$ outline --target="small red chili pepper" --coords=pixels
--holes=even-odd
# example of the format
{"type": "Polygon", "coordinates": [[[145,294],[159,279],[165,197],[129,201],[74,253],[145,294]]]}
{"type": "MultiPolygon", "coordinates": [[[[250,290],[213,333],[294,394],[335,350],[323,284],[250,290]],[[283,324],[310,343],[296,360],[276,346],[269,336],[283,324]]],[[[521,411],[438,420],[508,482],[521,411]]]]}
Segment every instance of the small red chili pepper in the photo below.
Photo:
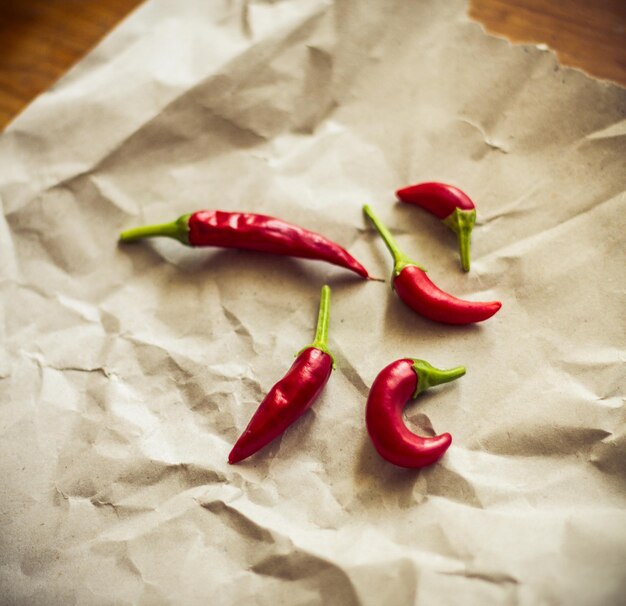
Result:
{"type": "Polygon", "coordinates": [[[396,190],[396,196],[403,202],[414,204],[426,210],[438,218],[453,231],[457,234],[460,251],[462,266],[465,271],[470,271],[470,237],[476,218],[475,206],[471,199],[461,190],[457,187],[437,182],[425,182],[396,190]]]}
{"type": "Polygon", "coordinates": [[[141,227],[127,230],[121,233],[120,241],[129,242],[145,237],[164,236],[174,238],[187,245],[194,247],[215,246],[219,247],[245,249],[295,257],[325,261],[348,269],[367,279],[369,275],[366,269],[342,247],[319,234],[275,218],[258,214],[209,210],[205,210],[182,216],[172,223],[141,227]]]}
{"type": "Polygon", "coordinates": [[[333,366],[333,358],[327,346],[330,297],[330,288],[325,285],[322,289],[315,340],[312,344],[301,351],[285,376],[275,384],[263,400],[244,431],[235,444],[229,455],[229,463],[236,463],[252,455],[278,437],[310,407],[318,396],[329,379],[333,366]]]}
{"type": "Polygon", "coordinates": [[[376,449],[383,458],[396,465],[409,468],[419,468],[432,464],[441,458],[451,444],[452,436],[447,433],[432,437],[420,437],[408,430],[403,420],[403,409],[409,399],[416,398],[418,394],[432,386],[455,380],[465,374],[465,367],[459,367],[448,370],[440,370],[433,367],[426,361],[406,358],[392,362],[379,373],[371,387],[366,406],[366,426],[371,439],[376,449]]]}
{"type": "Polygon", "coordinates": [[[495,314],[501,308],[501,303],[496,301],[490,302],[476,302],[459,299],[439,289],[428,277],[425,270],[406,256],[400,249],[396,241],[386,227],[367,204],[363,208],[365,213],[372,222],[383,239],[394,259],[394,268],[392,284],[398,295],[406,304],[418,313],[434,321],[451,324],[467,324],[483,321],[495,314]]]}

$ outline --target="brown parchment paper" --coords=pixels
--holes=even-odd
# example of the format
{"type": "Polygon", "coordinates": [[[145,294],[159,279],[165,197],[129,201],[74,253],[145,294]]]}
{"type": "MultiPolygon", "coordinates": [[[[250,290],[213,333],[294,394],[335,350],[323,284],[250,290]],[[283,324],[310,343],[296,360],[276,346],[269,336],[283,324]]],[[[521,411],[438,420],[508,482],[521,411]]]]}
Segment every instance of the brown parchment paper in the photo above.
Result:
{"type": "Polygon", "coordinates": [[[624,410],[626,91],[559,66],[552,53],[491,38],[466,17],[464,2],[391,0],[173,2],[152,0],[135,13],[70,73],[15,120],[0,137],[0,271],[1,591],[4,604],[107,604],[554,605],[623,604],[626,597],[626,443],[624,410]],[[262,212],[314,229],[343,244],[376,275],[388,277],[392,266],[386,249],[360,213],[365,202],[376,208],[406,249],[441,287],[465,298],[502,300],[502,311],[480,326],[457,328],[429,323],[406,308],[384,283],[364,282],[331,265],[230,250],[190,250],[171,240],[118,246],[119,230],[205,208],[262,212]],[[423,358],[440,367],[467,365],[465,378],[427,393],[407,408],[408,423],[424,436],[449,430],[454,444],[439,464],[418,472],[393,467],[376,455],[364,428],[364,405],[373,378],[390,361],[406,356],[423,358]],[[331,338],[338,368],[312,410],[262,454],[231,467],[226,456],[263,396],[313,336],[319,290],[325,282],[332,287],[331,338]],[[470,274],[460,272],[454,234],[425,212],[395,203],[395,188],[424,180],[448,181],[464,189],[478,205],[470,274]]]}

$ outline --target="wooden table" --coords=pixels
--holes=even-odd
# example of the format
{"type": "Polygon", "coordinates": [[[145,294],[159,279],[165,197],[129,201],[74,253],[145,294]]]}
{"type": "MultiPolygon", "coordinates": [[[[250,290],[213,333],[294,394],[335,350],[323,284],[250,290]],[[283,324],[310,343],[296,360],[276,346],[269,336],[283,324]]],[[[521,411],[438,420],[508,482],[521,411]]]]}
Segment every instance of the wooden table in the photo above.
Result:
{"type": "MultiPolygon", "coordinates": [[[[37,95],[45,90],[76,62],[125,16],[140,4],[140,0],[0,0],[0,130],[37,95]]],[[[469,13],[471,17],[483,23],[488,31],[518,42],[545,43],[555,49],[562,63],[582,68],[597,77],[612,80],[626,86],[626,0],[503,0],[470,0],[469,13]]]]}

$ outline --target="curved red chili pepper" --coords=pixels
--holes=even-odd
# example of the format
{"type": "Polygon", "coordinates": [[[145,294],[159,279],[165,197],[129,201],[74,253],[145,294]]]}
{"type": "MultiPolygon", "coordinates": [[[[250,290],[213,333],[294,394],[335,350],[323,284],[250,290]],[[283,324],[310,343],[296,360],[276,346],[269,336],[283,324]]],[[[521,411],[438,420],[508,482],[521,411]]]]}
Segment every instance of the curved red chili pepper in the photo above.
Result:
{"type": "Polygon", "coordinates": [[[441,458],[451,444],[452,438],[450,434],[446,433],[433,437],[420,437],[410,431],[406,426],[403,419],[403,410],[407,402],[429,387],[454,380],[465,374],[465,367],[459,367],[448,370],[439,370],[422,360],[407,359],[393,361],[379,373],[371,387],[366,406],[366,426],[371,439],[376,449],[383,458],[396,465],[411,468],[419,468],[432,464],[441,458]]]}
{"type": "Polygon", "coordinates": [[[479,322],[488,319],[500,309],[501,303],[496,301],[490,302],[476,302],[459,299],[441,290],[430,280],[425,271],[415,265],[409,265],[404,267],[394,279],[393,285],[400,298],[415,311],[421,315],[437,322],[460,325],[479,322]]]}
{"type": "Polygon", "coordinates": [[[127,242],[146,237],[163,236],[171,237],[193,247],[215,246],[226,248],[245,249],[294,257],[325,261],[348,269],[367,279],[369,276],[367,270],[341,246],[319,234],[275,218],[258,214],[209,210],[204,210],[183,216],[171,223],[136,228],[124,231],[120,236],[121,241],[127,242]]]}
{"type": "Polygon", "coordinates": [[[457,234],[463,270],[470,271],[470,237],[476,218],[475,206],[471,199],[461,190],[454,186],[436,182],[425,182],[396,190],[396,195],[400,201],[418,205],[438,218],[457,234]]]}
{"type": "Polygon", "coordinates": [[[424,270],[404,254],[389,231],[368,205],[364,205],[364,211],[377,229],[394,258],[394,270],[392,284],[401,300],[421,315],[437,322],[452,324],[466,324],[479,322],[487,319],[496,313],[501,307],[501,303],[497,301],[487,302],[476,302],[459,299],[439,289],[427,276],[424,270]]]}
{"type": "Polygon", "coordinates": [[[318,396],[329,379],[333,366],[333,358],[328,350],[327,341],[329,315],[330,293],[329,286],[324,286],[322,290],[316,334],[313,344],[301,351],[285,376],[273,386],[261,403],[246,428],[237,441],[229,455],[229,463],[236,463],[252,455],[278,437],[310,407],[318,396]]]}

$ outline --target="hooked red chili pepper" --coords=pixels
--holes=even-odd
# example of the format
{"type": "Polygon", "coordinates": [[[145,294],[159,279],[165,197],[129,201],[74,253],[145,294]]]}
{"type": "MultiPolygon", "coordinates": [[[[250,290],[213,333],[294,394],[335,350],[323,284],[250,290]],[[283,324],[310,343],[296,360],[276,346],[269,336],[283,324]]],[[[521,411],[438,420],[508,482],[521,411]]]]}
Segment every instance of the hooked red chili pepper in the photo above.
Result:
{"type": "Polygon", "coordinates": [[[328,349],[327,341],[329,320],[330,288],[326,285],[322,288],[315,339],[312,344],[301,351],[285,376],[272,387],[259,406],[248,425],[235,444],[229,455],[229,463],[236,463],[252,455],[278,437],[310,407],[318,396],[329,379],[333,366],[333,358],[328,349]]]}
{"type": "Polygon", "coordinates": [[[428,277],[425,270],[406,256],[400,249],[396,241],[386,227],[367,204],[363,208],[365,213],[372,222],[383,239],[394,259],[394,268],[392,286],[403,301],[416,312],[434,321],[451,324],[467,324],[483,321],[495,314],[501,308],[501,303],[496,301],[488,302],[476,302],[459,299],[439,289],[428,277]]]}
{"type": "Polygon", "coordinates": [[[406,358],[392,362],[379,373],[371,387],[366,406],[366,426],[371,439],[376,449],[383,458],[396,465],[411,468],[419,468],[432,464],[441,458],[451,444],[452,436],[447,433],[432,437],[420,437],[410,431],[403,422],[403,409],[409,399],[416,398],[418,394],[432,386],[455,380],[465,374],[465,367],[459,367],[448,370],[440,370],[433,367],[426,361],[406,358]]]}
{"type": "Polygon", "coordinates": [[[174,238],[185,244],[193,247],[214,246],[252,250],[295,257],[325,261],[348,269],[367,279],[369,275],[366,269],[342,247],[321,235],[273,217],[249,213],[204,210],[182,216],[172,223],[140,227],[123,231],[120,236],[120,241],[129,242],[145,237],[164,236],[174,238]]]}
{"type": "Polygon", "coordinates": [[[426,182],[399,189],[395,192],[399,200],[419,206],[437,217],[457,235],[462,266],[465,271],[470,271],[470,237],[476,218],[475,206],[471,199],[461,190],[454,186],[436,182],[426,182]]]}

